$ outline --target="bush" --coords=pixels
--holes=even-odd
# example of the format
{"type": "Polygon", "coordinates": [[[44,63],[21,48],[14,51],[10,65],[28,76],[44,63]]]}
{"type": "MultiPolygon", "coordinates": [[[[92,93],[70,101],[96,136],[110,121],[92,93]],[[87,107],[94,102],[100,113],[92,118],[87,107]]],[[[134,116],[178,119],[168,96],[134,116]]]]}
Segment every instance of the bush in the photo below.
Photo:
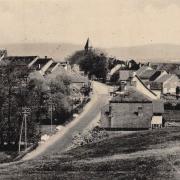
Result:
{"type": "Polygon", "coordinates": [[[107,132],[105,130],[101,130],[97,127],[93,128],[95,129],[88,130],[83,132],[84,133],[79,133],[73,136],[73,146],[80,146],[91,143],[97,142],[106,138],[109,136],[107,132]]]}

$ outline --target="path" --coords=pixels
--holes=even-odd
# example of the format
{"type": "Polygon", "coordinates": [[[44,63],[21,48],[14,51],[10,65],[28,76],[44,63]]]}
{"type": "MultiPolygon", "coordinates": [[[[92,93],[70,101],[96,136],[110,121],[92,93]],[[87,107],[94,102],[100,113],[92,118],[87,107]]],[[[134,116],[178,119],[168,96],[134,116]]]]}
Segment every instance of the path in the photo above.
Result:
{"type": "Polygon", "coordinates": [[[65,150],[70,146],[72,142],[72,138],[75,134],[83,132],[86,127],[87,127],[98,117],[102,107],[107,103],[108,99],[108,86],[98,82],[93,82],[93,94],[91,100],[85,107],[83,111],[80,115],[79,117],[78,117],[70,123],[61,131],[50,137],[50,139],[43,144],[39,146],[33,151],[26,155],[23,159],[23,160],[27,160],[36,158],[40,158],[44,156],[46,156],[46,157],[61,153],[65,150]]]}

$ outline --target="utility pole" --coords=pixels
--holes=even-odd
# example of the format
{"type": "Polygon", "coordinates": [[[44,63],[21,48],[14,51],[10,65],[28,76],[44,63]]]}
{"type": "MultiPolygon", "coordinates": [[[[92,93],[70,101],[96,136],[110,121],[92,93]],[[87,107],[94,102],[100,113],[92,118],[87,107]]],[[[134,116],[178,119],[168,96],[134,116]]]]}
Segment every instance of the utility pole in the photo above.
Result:
{"type": "Polygon", "coordinates": [[[22,134],[24,121],[24,116],[23,118],[20,131],[19,144],[19,149],[18,147],[19,150],[19,154],[21,150],[21,144],[22,138],[22,134]]]}
{"type": "Polygon", "coordinates": [[[25,132],[25,151],[27,148],[27,114],[24,114],[24,119],[25,123],[24,125],[25,127],[24,126],[25,132]]]}
{"type": "Polygon", "coordinates": [[[52,132],[52,125],[53,121],[52,123],[53,119],[53,109],[52,98],[51,101],[51,134],[52,132]]]}
{"type": "Polygon", "coordinates": [[[27,147],[27,116],[31,113],[31,109],[26,107],[22,108],[22,110],[23,118],[20,132],[19,143],[19,154],[21,150],[21,143],[22,139],[23,127],[24,125],[24,146],[26,151],[27,147]]]}
{"type": "Polygon", "coordinates": [[[51,94],[50,101],[50,119],[51,123],[50,121],[51,125],[51,134],[53,130],[53,129],[52,125],[53,127],[53,108],[54,104],[52,100],[52,96],[51,94]]]}

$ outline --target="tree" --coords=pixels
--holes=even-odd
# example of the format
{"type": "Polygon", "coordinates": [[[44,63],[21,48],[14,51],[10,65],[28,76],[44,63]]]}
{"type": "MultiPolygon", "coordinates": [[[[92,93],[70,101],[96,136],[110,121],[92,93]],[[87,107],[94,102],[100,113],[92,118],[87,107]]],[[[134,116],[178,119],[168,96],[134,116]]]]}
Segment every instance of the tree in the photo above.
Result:
{"type": "Polygon", "coordinates": [[[57,122],[54,122],[58,124],[60,123],[64,123],[71,114],[72,110],[72,101],[70,98],[70,82],[71,82],[69,77],[67,76],[61,75],[57,75],[55,79],[51,79],[48,84],[50,89],[50,97],[49,101],[50,105],[52,102],[54,109],[53,107],[54,111],[53,115],[54,119],[57,119],[57,122]]]}
{"type": "Polygon", "coordinates": [[[133,70],[138,70],[139,69],[139,65],[140,64],[136,63],[136,61],[132,59],[132,61],[131,59],[128,63],[128,69],[133,70]]]}
{"type": "Polygon", "coordinates": [[[104,81],[106,80],[107,70],[108,69],[107,66],[108,66],[107,62],[107,58],[105,54],[102,51],[94,49],[89,49],[85,54],[85,51],[83,50],[75,52],[72,56],[68,58],[68,60],[70,63],[71,64],[77,64],[79,65],[81,70],[83,70],[85,74],[87,74],[90,78],[94,75],[96,78],[101,79],[104,81]]]}
{"type": "MultiPolygon", "coordinates": [[[[12,143],[16,145],[18,144],[19,138],[20,127],[22,122],[22,108],[26,106],[30,106],[30,99],[32,99],[32,96],[30,96],[30,91],[28,91],[28,77],[30,70],[26,65],[27,64],[20,64],[15,61],[11,62],[7,61],[0,63],[0,74],[1,84],[0,97],[1,105],[0,109],[1,111],[0,115],[1,119],[0,120],[0,124],[2,124],[0,131],[0,141],[2,146],[6,141],[9,145],[12,143]]],[[[28,131],[33,133],[36,134],[36,132],[32,129],[36,129],[34,123],[33,125],[32,119],[29,118],[29,124],[28,131]]],[[[31,140],[32,135],[29,135],[29,136],[31,140]]]]}

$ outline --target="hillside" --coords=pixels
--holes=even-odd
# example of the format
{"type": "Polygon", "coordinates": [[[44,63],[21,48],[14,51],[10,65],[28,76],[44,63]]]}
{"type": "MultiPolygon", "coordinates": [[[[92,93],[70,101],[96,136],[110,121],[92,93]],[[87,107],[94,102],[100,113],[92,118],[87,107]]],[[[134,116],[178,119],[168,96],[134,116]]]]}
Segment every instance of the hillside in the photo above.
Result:
{"type": "Polygon", "coordinates": [[[150,61],[163,62],[161,61],[167,62],[171,60],[171,61],[175,61],[180,60],[180,45],[164,44],[154,44],[150,45],[146,45],[130,47],[124,47],[110,48],[105,50],[111,55],[123,59],[133,59],[141,61],[150,61]]]}
{"type": "MultiPolygon", "coordinates": [[[[130,47],[105,48],[102,48],[108,55],[115,56],[118,58],[125,60],[130,59],[134,59],[140,61],[150,61],[148,60],[159,62],[165,61],[163,62],[175,61],[180,60],[180,45],[164,44],[152,44],[150,45],[146,45],[130,47]]],[[[79,45],[67,43],[31,43],[27,44],[4,44],[0,45],[0,48],[4,48],[8,49],[9,56],[10,55],[37,55],[42,56],[42,57],[46,55],[50,57],[53,57],[59,61],[61,61],[65,58],[73,53],[77,50],[80,50],[84,48],[84,44],[79,45]]],[[[97,48],[99,47],[94,47],[97,48]]]]}
{"type": "Polygon", "coordinates": [[[137,132],[127,135],[117,134],[99,142],[86,145],[70,150],[61,155],[59,154],[53,154],[51,157],[47,156],[42,159],[23,162],[19,162],[15,164],[9,165],[4,167],[0,165],[0,179],[47,179],[80,180],[78,179],[84,180],[101,179],[105,180],[124,179],[138,179],[146,180],[157,179],[170,180],[180,179],[179,169],[180,171],[180,128],[166,128],[158,130],[137,132]]]}

